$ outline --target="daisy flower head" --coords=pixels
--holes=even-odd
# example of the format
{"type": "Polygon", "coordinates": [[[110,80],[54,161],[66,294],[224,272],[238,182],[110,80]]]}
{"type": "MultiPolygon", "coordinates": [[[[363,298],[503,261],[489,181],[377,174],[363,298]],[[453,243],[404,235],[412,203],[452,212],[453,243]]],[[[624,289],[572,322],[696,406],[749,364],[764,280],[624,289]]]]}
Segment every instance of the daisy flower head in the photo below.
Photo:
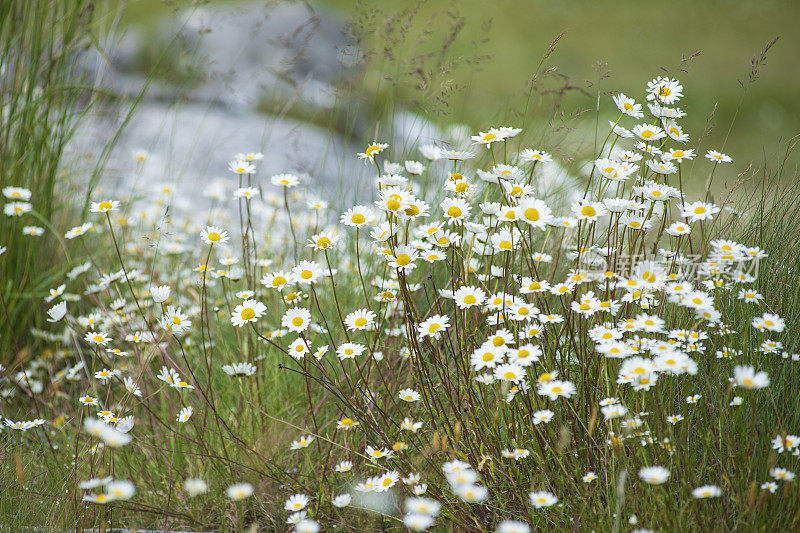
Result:
{"type": "Polygon", "coordinates": [[[551,381],[540,382],[537,387],[537,393],[543,396],[547,396],[551,400],[555,400],[560,397],[569,398],[577,392],[575,385],[572,382],[563,380],[549,380],[551,381]]]}
{"type": "Polygon", "coordinates": [[[670,473],[668,469],[660,466],[642,467],[638,473],[639,477],[646,483],[653,485],[659,485],[664,483],[668,480],[670,473]]]}
{"type": "Polygon", "coordinates": [[[486,132],[479,132],[478,135],[471,136],[471,140],[473,141],[473,144],[480,144],[485,145],[487,149],[490,148],[492,143],[502,141],[504,140],[504,138],[500,131],[496,128],[491,128],[486,132]]]}
{"type": "Polygon", "coordinates": [[[394,254],[386,256],[390,267],[406,272],[412,271],[416,266],[415,262],[419,257],[419,251],[414,246],[408,245],[403,245],[395,247],[394,254]]]}
{"type": "Polygon", "coordinates": [[[340,219],[341,223],[351,227],[361,228],[367,225],[373,216],[371,208],[363,205],[357,205],[344,212],[340,219]]]}
{"type": "Polygon", "coordinates": [[[534,491],[529,494],[529,499],[534,508],[538,509],[554,505],[558,502],[558,498],[553,494],[549,492],[545,491],[534,491]]]}
{"type": "Polygon", "coordinates": [[[61,320],[66,314],[67,310],[67,301],[62,301],[57,304],[48,310],[48,315],[47,322],[57,322],[61,320]]]}
{"type": "Polygon", "coordinates": [[[418,325],[418,331],[420,338],[429,337],[433,339],[438,339],[444,331],[450,327],[449,317],[442,315],[434,315],[425,320],[418,325]]]}
{"type": "Polygon", "coordinates": [[[7,186],[2,189],[2,192],[5,197],[10,200],[14,200],[29,201],[32,194],[30,190],[25,188],[13,186],[7,186]]]}
{"type": "Polygon", "coordinates": [[[365,346],[359,344],[347,342],[339,345],[336,351],[337,356],[340,360],[351,359],[355,358],[363,354],[366,348],[365,346]]]}
{"type": "Polygon", "coordinates": [[[289,448],[292,450],[297,450],[301,449],[306,448],[315,440],[315,436],[309,435],[307,436],[302,436],[297,440],[293,441],[289,448]]]}
{"type": "Polygon", "coordinates": [[[310,348],[306,340],[302,337],[298,337],[289,345],[287,350],[292,357],[297,360],[301,360],[305,355],[310,352],[310,348]]]}
{"type": "Polygon", "coordinates": [[[65,239],[71,240],[86,233],[90,229],[94,226],[91,222],[87,222],[79,226],[74,227],[65,233],[65,239]]]}
{"type": "Polygon", "coordinates": [[[226,494],[229,499],[233,501],[238,501],[243,500],[249,498],[253,494],[254,490],[253,486],[248,483],[239,483],[229,486],[226,490],[226,494]]]}
{"type": "Polygon", "coordinates": [[[377,480],[375,491],[379,493],[387,491],[388,489],[392,487],[398,482],[400,477],[398,471],[390,471],[380,476],[377,480]]]}
{"type": "Polygon", "coordinates": [[[538,425],[542,423],[547,423],[551,421],[554,415],[553,411],[545,409],[546,410],[542,410],[536,411],[533,415],[533,421],[534,425],[538,425]]]}
{"type": "Polygon", "coordinates": [[[304,494],[296,494],[289,497],[286,501],[283,508],[287,511],[294,512],[299,511],[305,509],[309,502],[310,501],[308,496],[304,494]]]}
{"type": "Polygon", "coordinates": [[[420,400],[421,396],[420,393],[413,389],[409,388],[405,388],[399,391],[398,395],[400,399],[406,402],[412,403],[420,400]]]}
{"type": "Polygon", "coordinates": [[[431,516],[426,514],[408,513],[403,516],[403,524],[410,530],[415,532],[424,531],[430,528],[435,524],[435,519],[431,516]]]}
{"type": "Polygon", "coordinates": [[[465,220],[470,216],[471,208],[468,202],[462,198],[447,198],[439,204],[445,217],[450,223],[461,222],[465,220]]]}
{"type": "Polygon", "coordinates": [[[633,98],[628,98],[624,93],[620,93],[613,96],[612,99],[620,111],[621,112],[636,119],[641,119],[644,115],[641,104],[637,104],[633,98]]]}
{"type": "Polygon", "coordinates": [[[252,364],[248,362],[241,362],[239,363],[234,363],[222,366],[222,369],[227,375],[235,377],[250,376],[256,373],[256,367],[252,364]]]}
{"type": "Polygon", "coordinates": [[[28,235],[32,237],[41,237],[44,233],[44,228],[37,226],[25,226],[22,230],[22,235],[28,235]]]}
{"type": "Polygon", "coordinates": [[[525,368],[519,364],[513,363],[499,364],[494,370],[494,376],[497,380],[515,383],[519,382],[525,378],[525,368]]]}
{"type": "Polygon", "coordinates": [[[487,500],[489,495],[488,490],[485,486],[469,483],[465,483],[454,487],[454,493],[465,502],[470,503],[481,503],[487,500]]]}
{"type": "Polygon", "coordinates": [[[335,466],[334,470],[339,473],[346,473],[351,471],[353,466],[353,465],[352,461],[344,460],[346,461],[342,461],[335,466]]]}
{"type": "Polygon", "coordinates": [[[255,173],[256,169],[254,165],[249,161],[243,158],[235,160],[229,162],[228,166],[228,170],[238,175],[249,174],[255,173]]]}
{"type": "Polygon", "coordinates": [[[254,187],[242,187],[235,190],[233,195],[234,199],[250,199],[254,197],[259,195],[259,190],[254,187]]]}
{"type": "Polygon", "coordinates": [[[635,125],[631,130],[634,135],[644,141],[655,141],[665,137],[666,135],[665,131],[658,126],[650,124],[644,123],[635,125]]]}
{"type": "Polygon", "coordinates": [[[697,499],[702,499],[715,498],[721,496],[722,490],[718,486],[714,485],[703,485],[692,490],[692,496],[697,499]]]}
{"type": "Polygon", "coordinates": [[[373,326],[376,315],[373,311],[366,309],[360,309],[348,314],[345,318],[345,324],[348,330],[365,330],[373,326]]]}
{"type": "Polygon", "coordinates": [[[571,209],[574,216],[579,220],[586,220],[592,222],[596,221],[608,212],[605,206],[602,202],[594,202],[586,200],[581,200],[571,205],[571,209]]]}
{"type": "Polygon", "coordinates": [[[211,226],[206,226],[205,230],[200,232],[201,239],[203,243],[211,245],[218,244],[224,244],[228,242],[230,237],[227,231],[225,231],[217,227],[211,226]]]}
{"type": "Polygon", "coordinates": [[[716,205],[700,201],[684,204],[681,214],[684,218],[687,218],[689,223],[705,220],[711,220],[715,214],[720,213],[720,208],[716,205]]]}
{"type": "Polygon", "coordinates": [[[471,159],[475,158],[475,154],[470,151],[462,151],[451,149],[446,149],[442,148],[440,151],[441,157],[453,161],[462,161],[471,159]]]}
{"type": "Polygon", "coordinates": [[[306,246],[316,250],[326,250],[334,247],[338,243],[340,238],[339,235],[331,232],[322,232],[312,236],[309,243],[306,246]]]}
{"type": "Polygon", "coordinates": [[[261,278],[260,282],[263,286],[281,291],[285,287],[295,281],[295,277],[293,273],[281,271],[278,271],[273,273],[267,273],[261,278]]]}
{"type": "Polygon", "coordinates": [[[531,149],[526,149],[520,152],[519,157],[521,163],[548,163],[552,162],[552,158],[551,154],[543,151],[531,149]]]}
{"type": "Polygon", "coordinates": [[[487,297],[484,291],[478,287],[461,286],[453,295],[456,305],[461,309],[466,309],[472,307],[477,307],[481,305],[487,297]]]}
{"type": "Polygon", "coordinates": [[[236,306],[234,309],[230,319],[232,324],[237,327],[241,327],[250,322],[255,322],[266,312],[267,306],[257,300],[249,299],[236,306]]]}
{"type": "Polygon", "coordinates": [[[548,224],[552,221],[552,213],[549,207],[543,201],[529,197],[524,197],[518,205],[517,210],[521,219],[529,225],[538,229],[544,230],[548,224]]]}
{"type": "Polygon", "coordinates": [[[263,154],[259,152],[248,152],[246,153],[239,153],[234,156],[234,159],[242,161],[255,161],[263,159],[263,154]]]}
{"type": "Polygon", "coordinates": [[[299,264],[292,269],[292,273],[296,281],[301,284],[306,284],[310,285],[316,282],[318,278],[322,275],[322,269],[319,264],[313,261],[308,261],[304,260],[299,262],[299,264]]]}
{"type": "Polygon", "coordinates": [[[168,299],[171,293],[171,287],[168,285],[163,285],[159,286],[151,286],[150,291],[151,297],[155,303],[162,303],[168,299]]]}
{"type": "Polygon", "coordinates": [[[167,309],[166,313],[161,317],[161,324],[164,329],[178,335],[185,333],[191,326],[192,322],[186,314],[182,312],[182,308],[170,305],[167,309]]]}
{"type": "Polygon", "coordinates": [[[331,503],[338,508],[342,508],[348,506],[352,500],[352,496],[348,493],[343,493],[345,494],[340,494],[334,497],[331,503]]]}
{"type": "Polygon", "coordinates": [[[390,146],[384,143],[372,142],[366,149],[363,153],[358,153],[357,157],[367,162],[382,152],[390,146]]]}
{"type": "Polygon", "coordinates": [[[650,101],[654,100],[662,104],[670,105],[678,101],[683,95],[683,88],[678,80],[665,77],[659,77],[654,79],[647,84],[647,100],[650,101]]]}
{"type": "Polygon", "coordinates": [[[337,429],[345,430],[350,430],[359,425],[359,422],[354,420],[349,417],[344,417],[337,422],[337,429]]]}
{"type": "Polygon", "coordinates": [[[770,475],[775,479],[781,481],[787,482],[791,482],[795,479],[796,475],[795,473],[787,469],[778,467],[773,467],[775,468],[770,469],[770,475]]]}
{"type": "Polygon", "coordinates": [[[202,494],[208,492],[208,485],[203,479],[199,478],[187,478],[184,482],[184,489],[190,497],[194,497],[202,494]]]}
{"type": "Polygon", "coordinates": [[[311,317],[311,313],[308,309],[300,307],[296,307],[288,309],[281,319],[281,326],[291,331],[299,333],[304,331],[309,328],[311,317]]]}
{"type": "Polygon", "coordinates": [[[767,372],[756,372],[752,366],[738,365],[734,367],[734,377],[733,379],[736,386],[748,389],[759,389],[769,387],[770,381],[767,372]]]}
{"type": "Polygon", "coordinates": [[[85,334],[84,339],[91,344],[103,346],[107,345],[112,339],[103,332],[90,331],[85,334]]]}
{"type": "Polygon", "coordinates": [[[190,405],[186,407],[182,408],[177,417],[177,422],[182,423],[187,422],[193,413],[193,409],[190,405]]]}
{"type": "Polygon", "coordinates": [[[282,173],[271,176],[270,180],[271,184],[277,187],[292,188],[298,185],[301,180],[299,175],[288,173],[282,173]]]}
{"type": "Polygon", "coordinates": [[[717,164],[722,163],[728,163],[732,162],[732,158],[726,154],[713,150],[708,150],[705,157],[712,162],[717,164]]]}
{"type": "Polygon", "coordinates": [[[103,200],[99,202],[91,202],[90,212],[101,213],[107,213],[117,209],[120,205],[120,201],[114,200],[103,200]]]}

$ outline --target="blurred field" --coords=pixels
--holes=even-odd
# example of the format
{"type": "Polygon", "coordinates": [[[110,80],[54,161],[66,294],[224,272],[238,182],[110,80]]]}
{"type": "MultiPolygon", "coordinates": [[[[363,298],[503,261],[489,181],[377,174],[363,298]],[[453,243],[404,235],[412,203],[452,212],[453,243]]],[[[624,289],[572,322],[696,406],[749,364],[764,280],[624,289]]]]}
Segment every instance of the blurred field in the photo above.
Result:
{"type": "MultiPolygon", "coordinates": [[[[735,169],[740,172],[781,151],[779,144],[800,132],[800,69],[796,69],[794,56],[800,48],[800,35],[795,26],[800,17],[800,2],[768,0],[758,2],[677,0],[669,3],[631,3],[609,0],[548,2],[541,0],[500,0],[491,4],[476,1],[444,2],[322,0],[318,5],[350,23],[362,35],[361,51],[372,49],[380,57],[369,66],[376,78],[368,89],[405,104],[414,101],[434,118],[446,112],[448,123],[458,119],[478,128],[504,122],[515,123],[514,109],[527,109],[526,121],[549,122],[550,101],[542,101],[543,106],[526,105],[525,89],[552,41],[564,32],[543,68],[554,68],[567,77],[573,89],[565,93],[562,109],[567,115],[595,108],[597,93],[601,92],[601,111],[613,116],[609,93],[619,91],[640,99],[645,82],[667,70],[684,83],[688,130],[698,134],[711,129],[702,147],[722,149],[734,156],[735,169]],[[752,60],[773,38],[781,36],[769,53],[753,84],[748,84],[752,60]],[[389,81],[397,91],[391,94],[381,93],[389,81]],[[689,62],[681,63],[698,52],[689,62]]],[[[148,24],[179,6],[187,7],[189,3],[144,0],[128,5],[124,19],[131,24],[148,24]]],[[[582,126],[591,133],[594,116],[582,126]]]]}

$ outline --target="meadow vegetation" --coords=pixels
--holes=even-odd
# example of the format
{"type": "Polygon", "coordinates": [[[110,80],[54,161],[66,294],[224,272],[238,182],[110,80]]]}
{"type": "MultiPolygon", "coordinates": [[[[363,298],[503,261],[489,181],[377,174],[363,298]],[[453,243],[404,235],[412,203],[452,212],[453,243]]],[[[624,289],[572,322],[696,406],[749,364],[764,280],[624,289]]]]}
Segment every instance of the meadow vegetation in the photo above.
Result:
{"type": "MultiPolygon", "coordinates": [[[[88,18],[77,2],[61,13],[26,5],[3,15],[3,82],[2,234],[3,357],[0,378],[0,527],[39,526],[54,530],[137,528],[243,531],[485,531],[580,530],[643,531],[796,530],[800,525],[797,473],[800,459],[800,345],[790,333],[800,327],[800,256],[796,255],[800,208],[794,138],[776,144],[773,156],[752,167],[712,143],[715,137],[692,131],[693,88],[675,71],[595,91],[594,134],[570,130],[566,93],[583,92],[542,61],[519,114],[507,113],[483,95],[484,123],[473,131],[452,115],[463,103],[447,95],[463,82],[451,77],[448,35],[418,63],[441,77],[421,88],[417,110],[453,108],[438,115],[443,138],[432,144],[398,144],[381,137],[350,153],[371,170],[361,204],[340,206],[311,176],[293,170],[266,176],[258,168],[265,155],[243,145],[239,154],[207,154],[229,170],[226,177],[203,185],[202,194],[177,188],[167,175],[130,193],[96,188],[91,175],[83,197],[64,183],[63,143],[92,95],[86,86],[74,91],[68,43],[86,43],[88,18]],[[28,42],[11,23],[33,24],[54,16],[52,40],[28,42]],[[553,188],[553,169],[566,167],[579,178],[579,189],[553,188]]],[[[355,32],[364,60],[363,81],[383,69],[386,53],[355,32]]],[[[756,86],[771,47],[756,55],[741,90],[756,86]]],[[[388,116],[405,90],[395,84],[372,117],[388,116]]],[[[135,176],[153,163],[145,150],[131,155],[128,172],[135,176]]],[[[358,24],[358,28],[388,29],[388,21],[358,24]]]]}

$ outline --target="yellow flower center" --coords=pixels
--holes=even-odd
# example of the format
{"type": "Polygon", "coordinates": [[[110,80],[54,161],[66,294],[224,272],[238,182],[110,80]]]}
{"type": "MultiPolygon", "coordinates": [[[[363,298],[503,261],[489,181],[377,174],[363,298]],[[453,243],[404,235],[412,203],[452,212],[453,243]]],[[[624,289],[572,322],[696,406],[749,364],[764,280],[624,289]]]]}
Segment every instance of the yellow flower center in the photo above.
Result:
{"type": "Polygon", "coordinates": [[[356,319],[354,323],[356,326],[361,327],[367,324],[367,319],[363,317],[360,317],[356,319]]]}
{"type": "Polygon", "coordinates": [[[213,232],[213,231],[209,233],[207,237],[209,241],[215,242],[220,241],[221,237],[221,235],[217,232],[213,232]]]}
{"type": "Polygon", "coordinates": [[[326,248],[330,246],[331,244],[331,240],[327,237],[320,237],[317,242],[317,246],[320,248],[326,248]]]}
{"type": "Polygon", "coordinates": [[[301,272],[301,278],[304,279],[309,279],[311,278],[313,274],[311,270],[307,269],[306,269],[301,272]]]}
{"type": "Polygon", "coordinates": [[[581,210],[581,215],[588,217],[592,217],[596,216],[596,211],[594,207],[590,205],[586,205],[588,206],[584,206],[581,210]]]}
{"type": "Polygon", "coordinates": [[[102,210],[109,210],[113,208],[113,206],[111,202],[107,201],[104,201],[99,204],[99,209],[102,210]]]}
{"type": "Polygon", "coordinates": [[[361,224],[365,223],[366,219],[365,219],[364,215],[360,214],[361,213],[356,213],[351,217],[351,221],[355,224],[361,224]]]}
{"type": "Polygon", "coordinates": [[[303,318],[299,316],[295,316],[291,321],[292,324],[297,327],[301,326],[304,322],[303,318]]]}
{"type": "Polygon", "coordinates": [[[463,298],[463,302],[467,304],[473,304],[477,301],[474,295],[468,294],[463,298]]]}
{"type": "Polygon", "coordinates": [[[482,357],[483,361],[488,362],[493,360],[494,358],[494,354],[491,352],[485,352],[482,357]]]}
{"type": "Polygon", "coordinates": [[[540,217],[540,214],[538,210],[534,208],[530,207],[524,210],[524,214],[525,218],[531,221],[538,221],[540,217]]]}
{"type": "Polygon", "coordinates": [[[457,206],[452,206],[448,208],[447,212],[448,216],[455,218],[459,218],[462,214],[462,210],[457,206]]]}
{"type": "Polygon", "coordinates": [[[504,374],[504,378],[508,380],[514,379],[516,376],[516,374],[514,372],[508,371],[504,374]]]}
{"type": "Polygon", "coordinates": [[[411,262],[411,258],[408,254],[404,253],[402,253],[397,256],[396,260],[397,264],[401,266],[405,266],[409,264],[411,262]]]}

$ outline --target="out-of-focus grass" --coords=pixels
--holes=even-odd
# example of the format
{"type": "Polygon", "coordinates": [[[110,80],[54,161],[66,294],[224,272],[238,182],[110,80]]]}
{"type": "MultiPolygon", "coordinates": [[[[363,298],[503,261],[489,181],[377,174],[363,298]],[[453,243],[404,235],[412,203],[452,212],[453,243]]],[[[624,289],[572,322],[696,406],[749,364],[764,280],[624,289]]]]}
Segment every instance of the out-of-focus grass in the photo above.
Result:
{"type": "MultiPolygon", "coordinates": [[[[800,47],[800,34],[795,27],[800,17],[800,3],[785,0],[745,1],[707,1],[677,0],[668,4],[606,0],[592,1],[499,0],[490,5],[472,0],[462,2],[393,0],[323,0],[313,5],[361,25],[363,49],[378,49],[385,60],[369,65],[373,70],[372,89],[381,95],[387,84],[396,83],[398,90],[390,95],[405,101],[420,101],[426,109],[447,110],[449,123],[457,119],[477,128],[502,123],[522,122],[511,111],[525,106],[526,85],[553,39],[565,32],[546,64],[569,77],[571,84],[586,91],[570,90],[563,102],[566,111],[594,108],[599,89],[602,104],[611,114],[612,106],[607,92],[622,90],[640,100],[645,82],[667,69],[685,84],[688,116],[684,122],[689,131],[703,132],[712,127],[702,146],[723,149],[734,156],[734,169],[740,171],[775,154],[778,140],[797,134],[800,117],[800,70],[794,67],[794,55],[800,47]],[[423,77],[416,71],[421,54],[435,52],[452,36],[436,77],[423,77]],[[781,35],[759,71],[759,78],[744,95],[738,80],[747,83],[752,60],[770,40],[781,35]],[[597,62],[611,76],[598,83],[597,62]],[[701,52],[684,66],[687,72],[681,72],[682,57],[688,57],[701,52]],[[442,101],[425,101],[439,95],[442,101]],[[390,39],[386,28],[393,27],[390,39]]],[[[230,1],[188,2],[137,0],[126,6],[126,21],[143,26],[178,9],[200,4],[216,5],[230,1]]],[[[527,109],[545,125],[551,117],[530,105],[527,109]]]]}
{"type": "MultiPolygon", "coordinates": [[[[800,36],[793,21],[800,19],[800,3],[784,1],[732,2],[678,0],[669,4],[644,2],[628,3],[610,0],[549,2],[541,0],[500,0],[489,5],[483,2],[426,2],[415,17],[416,23],[408,26],[408,38],[390,44],[394,63],[421,52],[416,43],[427,32],[446,34],[453,24],[463,22],[461,33],[447,52],[454,57],[491,56],[457,72],[464,86],[450,108],[454,116],[477,127],[515,121],[504,112],[522,99],[526,85],[553,39],[565,32],[546,64],[569,76],[571,83],[589,92],[571,91],[565,101],[565,108],[594,108],[599,87],[602,108],[613,109],[607,91],[622,91],[641,100],[645,82],[667,69],[684,83],[688,116],[684,122],[692,132],[705,132],[708,115],[717,107],[706,146],[723,148],[733,155],[738,170],[776,150],[776,141],[797,133],[800,116],[800,70],[793,68],[793,56],[800,47],[800,36]],[[728,130],[743,96],[739,80],[747,84],[752,59],[777,35],[781,35],[759,72],[759,78],[746,93],[727,142],[728,130]],[[594,67],[599,60],[611,76],[597,85],[598,74],[594,67]],[[702,52],[685,66],[686,72],[680,72],[681,59],[702,52]]],[[[361,2],[356,9],[363,14],[383,10],[387,17],[417,2],[391,2],[384,0],[361,2]]],[[[350,0],[327,0],[345,16],[355,11],[350,0]]],[[[383,36],[380,28],[366,44],[378,47],[383,36]]]]}

